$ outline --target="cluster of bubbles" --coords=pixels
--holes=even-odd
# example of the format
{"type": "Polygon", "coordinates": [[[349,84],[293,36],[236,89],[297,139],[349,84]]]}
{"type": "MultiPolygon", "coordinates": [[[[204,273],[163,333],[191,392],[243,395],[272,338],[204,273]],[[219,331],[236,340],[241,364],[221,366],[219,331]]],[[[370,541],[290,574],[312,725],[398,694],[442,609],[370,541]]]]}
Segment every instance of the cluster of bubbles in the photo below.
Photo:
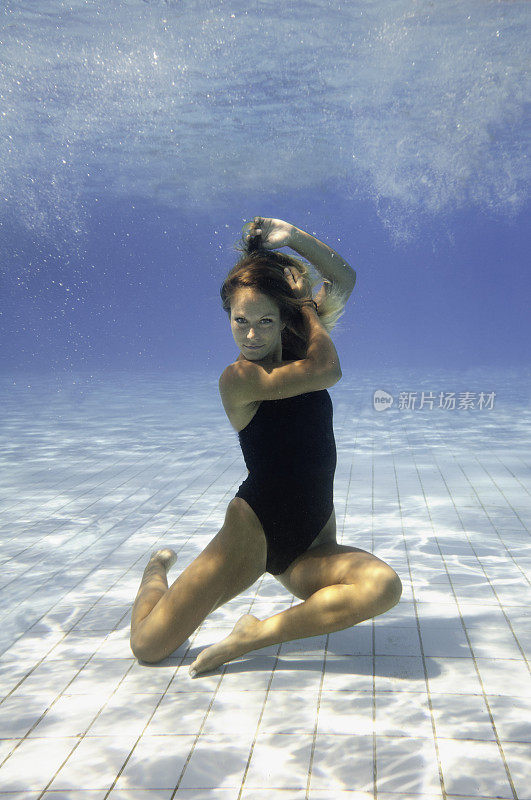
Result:
{"type": "Polygon", "coordinates": [[[336,183],[347,198],[365,199],[376,207],[383,222],[398,235],[407,235],[420,215],[441,215],[472,204],[495,214],[513,214],[526,201],[526,143],[523,136],[526,95],[526,0],[448,0],[444,3],[403,0],[356,0],[343,4],[320,0],[283,5],[269,0],[252,8],[240,0],[222,1],[64,0],[7,0],[1,13],[3,64],[0,76],[0,197],[3,218],[13,214],[36,235],[84,236],[88,198],[133,196],[186,208],[222,204],[239,192],[278,192],[336,183]]]}

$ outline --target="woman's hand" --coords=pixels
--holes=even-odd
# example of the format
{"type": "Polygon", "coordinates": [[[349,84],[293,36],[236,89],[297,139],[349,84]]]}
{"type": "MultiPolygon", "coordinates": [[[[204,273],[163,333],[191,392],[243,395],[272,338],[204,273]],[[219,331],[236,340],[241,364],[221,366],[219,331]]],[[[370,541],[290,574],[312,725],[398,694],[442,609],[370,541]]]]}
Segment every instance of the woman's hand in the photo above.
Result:
{"type": "Polygon", "coordinates": [[[311,287],[307,277],[303,276],[295,266],[293,266],[284,268],[284,274],[289,285],[295,297],[299,299],[311,299],[311,287]]]}
{"type": "Polygon", "coordinates": [[[314,298],[314,299],[317,304],[319,310],[330,292],[332,288],[332,284],[329,280],[324,280],[322,285],[318,292],[314,298]]]}
{"type": "Polygon", "coordinates": [[[296,227],[280,219],[255,217],[252,223],[247,223],[248,227],[244,234],[244,240],[247,241],[254,236],[261,235],[261,246],[265,249],[277,249],[284,246],[290,246],[291,237],[296,227]]]}

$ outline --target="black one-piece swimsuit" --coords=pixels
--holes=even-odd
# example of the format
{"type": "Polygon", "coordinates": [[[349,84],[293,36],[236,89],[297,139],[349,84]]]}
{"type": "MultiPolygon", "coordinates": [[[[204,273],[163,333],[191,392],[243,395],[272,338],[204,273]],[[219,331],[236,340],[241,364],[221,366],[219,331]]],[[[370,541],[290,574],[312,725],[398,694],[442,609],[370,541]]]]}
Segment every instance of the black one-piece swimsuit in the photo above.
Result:
{"type": "Polygon", "coordinates": [[[245,428],[237,433],[249,475],[240,486],[235,496],[243,498],[251,507],[261,522],[267,541],[267,572],[276,575],[284,572],[292,561],[307,550],[324,526],[333,511],[333,483],[337,457],[333,426],[333,406],[328,390],[324,389],[287,398],[261,402],[254,416],[245,428]]]}

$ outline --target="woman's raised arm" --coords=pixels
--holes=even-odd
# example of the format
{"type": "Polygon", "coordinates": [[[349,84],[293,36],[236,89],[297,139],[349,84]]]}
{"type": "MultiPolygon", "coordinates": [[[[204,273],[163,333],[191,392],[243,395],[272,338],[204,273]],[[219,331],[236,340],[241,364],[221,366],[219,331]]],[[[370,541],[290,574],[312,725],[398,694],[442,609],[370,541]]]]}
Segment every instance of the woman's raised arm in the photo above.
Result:
{"type": "MultiPolygon", "coordinates": [[[[325,280],[332,284],[340,294],[344,295],[345,303],[351,293],[356,283],[356,272],[337,252],[310,234],[285,221],[271,218],[255,217],[253,223],[249,224],[248,236],[260,234],[262,246],[267,249],[275,249],[285,246],[289,247],[305,258],[315,267],[325,280]]],[[[318,302],[325,297],[326,290],[324,286],[321,291],[322,297],[315,298],[318,302]]]]}
{"type": "Polygon", "coordinates": [[[335,285],[340,292],[344,294],[346,300],[353,290],[356,282],[356,272],[337,252],[310,234],[293,226],[289,242],[289,247],[308,260],[318,270],[322,277],[335,285]]]}

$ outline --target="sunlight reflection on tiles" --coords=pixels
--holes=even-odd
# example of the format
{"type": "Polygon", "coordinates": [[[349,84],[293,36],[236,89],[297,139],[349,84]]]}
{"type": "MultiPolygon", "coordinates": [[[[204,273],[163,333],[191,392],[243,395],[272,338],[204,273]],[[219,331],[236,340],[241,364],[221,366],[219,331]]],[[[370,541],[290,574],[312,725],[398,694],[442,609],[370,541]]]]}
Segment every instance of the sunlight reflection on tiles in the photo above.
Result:
{"type": "MultiPolygon", "coordinates": [[[[187,673],[193,654],[226,635],[243,612],[266,617],[298,602],[269,574],[207,619],[198,632],[160,665],[138,664],[128,644],[130,608],[151,549],[169,543],[180,554],[170,580],[199,553],[221,526],[227,504],[245,473],[237,441],[220,408],[216,380],[190,383],[184,393],[170,376],[105,377],[79,405],[60,393],[43,415],[42,389],[20,395],[3,420],[18,461],[0,462],[3,489],[0,549],[7,602],[2,609],[0,680],[5,692],[17,689],[0,707],[1,730],[18,737],[42,720],[6,761],[0,773],[1,786],[18,787],[26,800],[43,789],[105,702],[109,703],[90,731],[79,757],[74,753],[58,776],[71,788],[44,794],[44,800],[103,800],[101,790],[79,789],[83,758],[95,758],[94,778],[114,780],[122,762],[112,751],[126,734],[140,733],[163,694],[167,691],[110,798],[118,800],[147,800],[144,778],[155,785],[158,761],[168,786],[150,789],[150,800],[168,800],[204,719],[206,727],[184,775],[196,789],[180,787],[175,798],[236,800],[256,727],[264,750],[282,734],[292,742],[311,734],[317,718],[318,691],[323,680],[317,744],[309,800],[366,800],[373,795],[372,714],[373,678],[375,685],[378,800],[437,800],[441,797],[430,748],[434,741],[417,631],[417,611],[439,741],[456,743],[455,751],[444,744],[443,769],[452,769],[463,737],[475,747],[469,784],[448,783],[449,794],[478,796],[481,775],[494,747],[493,734],[459,612],[466,626],[498,732],[520,796],[525,798],[529,730],[525,665],[505,612],[522,647],[530,647],[528,600],[521,568],[530,566],[526,495],[528,422],[508,406],[486,414],[392,413],[375,415],[368,400],[374,381],[368,377],[333,388],[338,461],[335,483],[338,540],[374,551],[398,570],[405,588],[400,603],[381,617],[345,631],[265,648],[193,681],[187,673]],[[150,425],[138,440],[139,414],[149,416],[150,425]],[[108,761],[96,742],[110,746],[108,761]],[[178,397],[180,422],[171,412],[178,397]],[[145,763],[153,763],[154,772],[146,776],[145,763]],[[358,758],[359,770],[353,773],[352,758],[358,758]]],[[[246,788],[241,800],[259,800],[264,790],[270,800],[299,800],[299,789],[246,788]]],[[[496,769],[489,791],[512,797],[496,769]]],[[[7,756],[17,740],[0,740],[0,752],[7,756]]]]}
{"type": "Polygon", "coordinates": [[[265,692],[249,690],[244,693],[228,689],[226,685],[222,683],[203,726],[202,734],[209,736],[226,735],[231,734],[235,743],[241,742],[251,744],[265,700],[265,692]]]}

